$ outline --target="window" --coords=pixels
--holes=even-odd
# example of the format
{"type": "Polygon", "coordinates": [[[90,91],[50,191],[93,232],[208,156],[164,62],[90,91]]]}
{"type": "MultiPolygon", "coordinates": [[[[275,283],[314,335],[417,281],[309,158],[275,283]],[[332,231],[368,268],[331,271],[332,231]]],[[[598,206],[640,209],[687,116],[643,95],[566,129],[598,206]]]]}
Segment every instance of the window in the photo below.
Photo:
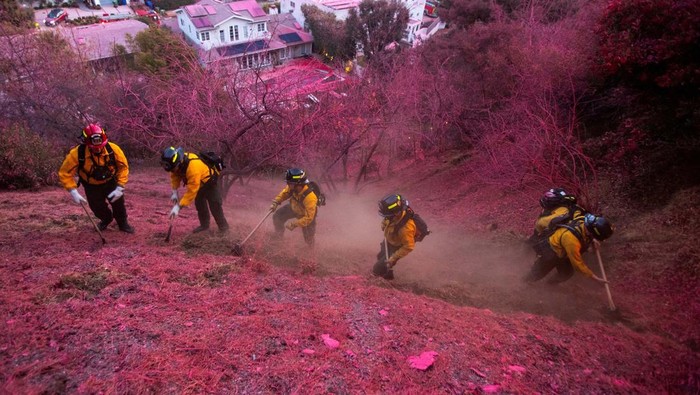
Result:
{"type": "Polygon", "coordinates": [[[179,22],[180,25],[183,26],[184,26],[184,20],[182,18],[178,18],[179,22]]]}
{"type": "Polygon", "coordinates": [[[200,34],[197,30],[196,35],[197,39],[200,40],[200,34]]]}
{"type": "Polygon", "coordinates": [[[257,24],[257,31],[260,32],[264,32],[265,30],[265,25],[264,23],[261,23],[257,24]]]}
{"type": "Polygon", "coordinates": [[[249,29],[250,28],[246,27],[243,29],[244,37],[244,38],[248,38],[249,36],[249,29]]]}
{"type": "Polygon", "coordinates": [[[232,41],[238,41],[240,38],[239,33],[239,29],[238,25],[234,25],[229,28],[229,33],[231,42],[232,41]]]}
{"type": "Polygon", "coordinates": [[[235,27],[231,26],[229,28],[229,39],[230,41],[234,41],[234,28],[235,27]]]}
{"type": "Polygon", "coordinates": [[[202,36],[201,40],[204,41],[209,41],[210,39],[210,33],[208,32],[202,32],[201,35],[202,36]]]}
{"type": "Polygon", "coordinates": [[[295,4],[292,0],[290,3],[291,10],[292,9],[296,8],[295,7],[295,4]]]}
{"type": "Polygon", "coordinates": [[[224,30],[220,30],[220,40],[221,42],[225,42],[225,32],[224,30]]]}

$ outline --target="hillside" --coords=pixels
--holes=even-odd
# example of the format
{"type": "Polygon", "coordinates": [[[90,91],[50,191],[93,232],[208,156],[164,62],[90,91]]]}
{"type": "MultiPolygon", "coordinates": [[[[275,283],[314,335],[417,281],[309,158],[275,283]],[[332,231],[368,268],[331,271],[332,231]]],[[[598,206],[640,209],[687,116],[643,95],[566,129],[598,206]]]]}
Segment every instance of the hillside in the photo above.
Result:
{"type": "Polygon", "coordinates": [[[611,201],[606,209],[616,221],[617,232],[603,250],[618,314],[608,314],[603,288],[578,276],[555,288],[543,283],[527,286],[519,281],[535,258],[520,240],[537,213],[536,198],[523,191],[504,192],[475,183],[468,172],[434,164],[405,178],[370,184],[358,194],[328,191],[329,202],[320,213],[316,253],[307,252],[299,231],[287,235],[281,244],[269,244],[270,220],[248,241],[245,258],[229,255],[230,247],[250,232],[282,185],[280,180],[253,179],[246,185],[234,185],[224,205],[232,229],[229,235],[189,233],[197,222],[194,208],[185,209],[177,220],[171,243],[165,243],[169,190],[167,174],[158,169],[134,168],[127,191],[127,205],[135,236],[118,232],[114,223],[104,234],[108,242],[104,247],[81,208],[72,204],[67,193],[59,188],[0,193],[1,264],[0,376],[2,393],[474,393],[698,393],[700,388],[698,272],[697,251],[675,235],[680,230],[691,236],[695,219],[680,223],[678,213],[694,214],[694,193],[681,195],[667,208],[634,216],[611,201]],[[381,240],[375,201],[394,188],[409,197],[413,206],[429,221],[433,233],[396,267],[396,280],[389,282],[368,275],[381,240]],[[412,367],[408,359],[428,351],[437,353],[427,371],[412,367]]]}

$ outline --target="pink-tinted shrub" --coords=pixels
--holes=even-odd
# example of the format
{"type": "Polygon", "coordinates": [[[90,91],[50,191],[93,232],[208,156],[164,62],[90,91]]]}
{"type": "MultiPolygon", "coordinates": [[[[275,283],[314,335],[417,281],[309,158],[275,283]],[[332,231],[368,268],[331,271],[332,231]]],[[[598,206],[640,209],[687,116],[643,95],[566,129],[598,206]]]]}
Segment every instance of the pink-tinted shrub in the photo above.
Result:
{"type": "Polygon", "coordinates": [[[56,173],[63,159],[53,146],[38,135],[21,126],[14,125],[2,128],[0,142],[0,189],[35,188],[44,185],[56,184],[57,179],[56,173]]]}

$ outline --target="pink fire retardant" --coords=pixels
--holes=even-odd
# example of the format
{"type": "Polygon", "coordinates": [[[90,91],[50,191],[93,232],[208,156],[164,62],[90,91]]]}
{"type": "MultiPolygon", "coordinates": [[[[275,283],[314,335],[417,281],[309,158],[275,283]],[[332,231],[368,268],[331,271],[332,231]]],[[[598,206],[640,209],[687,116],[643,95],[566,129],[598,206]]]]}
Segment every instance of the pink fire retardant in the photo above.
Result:
{"type": "Polygon", "coordinates": [[[339,341],[335,340],[336,339],[331,338],[329,334],[322,334],[322,338],[326,346],[333,349],[338,347],[339,345],[339,341]]]}
{"type": "Polygon", "coordinates": [[[435,357],[439,354],[434,351],[427,351],[422,353],[418,356],[411,356],[407,359],[411,367],[420,370],[427,370],[435,361],[435,357]]]}

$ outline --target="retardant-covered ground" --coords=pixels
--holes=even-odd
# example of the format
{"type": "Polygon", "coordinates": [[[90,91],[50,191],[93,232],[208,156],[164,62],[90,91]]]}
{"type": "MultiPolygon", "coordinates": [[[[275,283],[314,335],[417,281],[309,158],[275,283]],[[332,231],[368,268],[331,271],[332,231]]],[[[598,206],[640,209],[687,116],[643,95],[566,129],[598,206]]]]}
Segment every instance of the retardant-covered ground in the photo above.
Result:
{"type": "MultiPolygon", "coordinates": [[[[229,250],[262,219],[270,201],[283,185],[281,180],[252,180],[246,185],[233,185],[224,207],[232,228],[227,236],[213,231],[192,235],[197,219],[194,208],[184,209],[175,224],[171,242],[165,243],[170,191],[166,174],[159,169],[133,169],[126,196],[134,236],[119,232],[114,224],[103,233],[108,243],[103,245],[83,210],[60,188],[0,193],[0,393],[606,393],[696,393],[700,392],[698,253],[688,218],[695,193],[683,194],[658,212],[631,217],[623,210],[608,210],[617,214],[615,235],[602,249],[618,313],[609,313],[603,287],[578,275],[558,287],[540,283],[528,286],[519,281],[535,257],[520,239],[537,213],[537,196],[524,203],[522,193],[496,194],[487,188],[476,188],[466,174],[432,169],[419,183],[380,182],[357,193],[328,191],[328,204],[320,209],[316,251],[307,251],[299,230],[287,234],[281,243],[271,243],[269,217],[244,246],[245,257],[232,256],[229,250]],[[368,275],[382,238],[375,203],[383,194],[398,188],[429,223],[433,233],[396,267],[396,279],[390,282],[368,275]]],[[[587,261],[597,272],[595,256],[587,261]]]]}

